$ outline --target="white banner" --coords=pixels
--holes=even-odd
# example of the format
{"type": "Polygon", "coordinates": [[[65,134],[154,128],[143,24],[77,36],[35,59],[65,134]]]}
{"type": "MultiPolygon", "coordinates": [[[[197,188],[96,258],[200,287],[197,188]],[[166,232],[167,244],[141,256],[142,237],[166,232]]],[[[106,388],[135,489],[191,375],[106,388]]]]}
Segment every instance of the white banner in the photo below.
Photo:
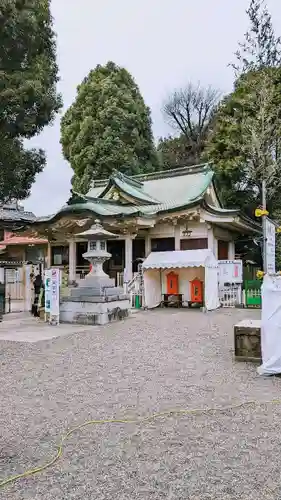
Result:
{"type": "Polygon", "coordinates": [[[50,272],[51,276],[50,283],[50,322],[58,324],[59,323],[60,303],[60,269],[51,269],[50,272]]]}
{"type": "Polygon", "coordinates": [[[52,270],[48,269],[46,270],[45,271],[44,276],[45,296],[45,313],[50,313],[51,309],[51,271],[52,270]]]}
{"type": "Polygon", "coordinates": [[[264,269],[265,273],[268,274],[274,274],[275,272],[275,225],[267,218],[266,217],[265,230],[265,237],[266,241],[265,245],[266,265],[266,269],[264,269]]]}

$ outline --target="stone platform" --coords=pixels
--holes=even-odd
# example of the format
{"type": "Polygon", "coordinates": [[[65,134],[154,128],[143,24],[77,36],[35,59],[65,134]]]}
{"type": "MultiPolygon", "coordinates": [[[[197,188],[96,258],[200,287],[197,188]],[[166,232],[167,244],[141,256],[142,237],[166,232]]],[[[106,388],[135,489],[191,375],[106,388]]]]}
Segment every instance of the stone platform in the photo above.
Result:
{"type": "Polygon", "coordinates": [[[113,321],[123,319],[128,317],[130,313],[130,302],[127,295],[111,296],[83,296],[82,294],[79,296],[62,297],[60,308],[60,323],[73,323],[87,325],[104,325],[113,321]]]}
{"type": "Polygon", "coordinates": [[[235,356],[235,360],[240,361],[247,361],[260,363],[262,359],[261,350],[261,320],[249,320],[245,319],[234,326],[234,336],[235,356]]]}

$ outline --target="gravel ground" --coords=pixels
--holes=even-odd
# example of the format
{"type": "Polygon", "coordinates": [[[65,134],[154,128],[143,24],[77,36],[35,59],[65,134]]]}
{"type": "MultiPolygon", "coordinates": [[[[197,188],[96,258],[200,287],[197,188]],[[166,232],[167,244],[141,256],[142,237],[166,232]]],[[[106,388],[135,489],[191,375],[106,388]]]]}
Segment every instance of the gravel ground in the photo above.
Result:
{"type": "MultiPolygon", "coordinates": [[[[262,402],[281,397],[281,378],[259,378],[254,365],[233,362],[233,325],[240,319],[259,316],[257,311],[226,310],[205,314],[195,311],[159,311],[138,313],[133,319],[107,326],[94,333],[77,334],[34,344],[0,342],[1,355],[0,414],[1,433],[0,474],[2,478],[42,464],[54,454],[59,437],[65,429],[92,418],[123,417],[142,415],[174,408],[201,408],[234,404],[253,399],[262,402]]],[[[144,424],[116,424],[85,428],[74,435],[67,441],[63,458],[50,470],[1,489],[0,497],[6,500],[113,500],[189,500],[241,500],[281,499],[280,469],[281,453],[281,406],[261,404],[257,407],[249,405],[234,410],[164,418],[144,424]]]]}

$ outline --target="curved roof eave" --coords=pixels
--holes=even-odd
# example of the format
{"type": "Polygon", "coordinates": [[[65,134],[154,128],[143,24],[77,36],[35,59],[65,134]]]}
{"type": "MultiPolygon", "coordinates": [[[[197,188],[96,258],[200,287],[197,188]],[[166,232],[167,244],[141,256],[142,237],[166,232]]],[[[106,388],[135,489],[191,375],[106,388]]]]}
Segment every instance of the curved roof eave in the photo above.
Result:
{"type": "Polygon", "coordinates": [[[219,207],[215,207],[211,205],[208,204],[206,200],[203,200],[202,207],[203,208],[205,208],[208,212],[213,214],[216,215],[235,215],[240,213],[240,210],[238,209],[230,209],[219,207]]]}
{"type": "MultiPolygon", "coordinates": [[[[100,218],[114,217],[119,218],[144,217],[154,217],[158,215],[175,212],[191,208],[197,205],[204,203],[204,196],[209,184],[208,184],[200,194],[200,195],[186,203],[170,205],[171,206],[159,203],[158,206],[163,205],[163,208],[157,208],[153,205],[150,206],[146,205],[147,210],[144,210],[144,206],[140,206],[130,207],[121,205],[117,207],[115,203],[110,200],[105,200],[98,198],[92,198],[91,201],[86,201],[83,203],[76,203],[63,206],[57,213],[47,217],[41,217],[34,221],[31,225],[36,226],[44,224],[52,224],[64,216],[74,214],[78,215],[84,213],[95,215],[100,218]],[[112,210],[115,206],[118,210],[112,210]]],[[[219,209],[221,212],[226,213],[223,209],[219,209]]]]}
{"type": "MultiPolygon", "coordinates": [[[[79,204],[67,205],[63,207],[57,213],[53,214],[50,216],[38,219],[34,221],[32,225],[40,225],[45,223],[50,224],[48,223],[53,223],[63,216],[76,213],[76,214],[83,213],[87,212],[94,213],[93,211],[89,209],[88,204],[89,203],[82,203],[84,204],[79,204]]],[[[97,213],[96,213],[96,215],[101,215],[97,213]]]]}
{"type": "Polygon", "coordinates": [[[210,206],[204,199],[202,206],[206,211],[215,215],[223,215],[228,216],[230,215],[239,217],[239,219],[254,230],[258,232],[262,231],[261,230],[261,224],[240,212],[242,211],[238,209],[227,209],[214,207],[210,206]]]}

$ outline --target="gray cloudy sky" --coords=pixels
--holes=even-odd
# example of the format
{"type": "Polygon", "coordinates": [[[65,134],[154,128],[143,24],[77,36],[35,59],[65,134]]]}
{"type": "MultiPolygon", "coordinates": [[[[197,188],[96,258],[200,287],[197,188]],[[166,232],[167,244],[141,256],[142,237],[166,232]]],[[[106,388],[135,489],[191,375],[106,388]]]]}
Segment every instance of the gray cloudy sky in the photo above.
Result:
{"type": "MultiPolygon", "coordinates": [[[[63,96],[65,109],[74,101],[77,86],[88,72],[98,64],[103,64],[110,60],[127,68],[135,78],[146,101],[152,111],[154,137],[168,134],[170,129],[164,122],[161,112],[161,104],[169,92],[189,81],[200,81],[204,85],[212,84],[225,93],[232,89],[233,75],[231,68],[227,67],[237,47],[238,40],[242,40],[247,27],[247,19],[245,11],[250,0],[78,0],[52,0],[52,8],[58,40],[58,61],[61,79],[59,89],[63,96]]],[[[57,211],[68,199],[72,172],[67,162],[63,160],[59,142],[60,134],[58,117],[54,125],[48,128],[39,136],[32,141],[32,145],[41,147],[47,151],[48,164],[43,173],[38,176],[30,198],[24,202],[25,208],[33,211],[37,215],[46,215],[57,211]]],[[[268,5],[271,12],[277,33],[281,35],[281,2],[277,0],[268,0],[268,5]]]]}

